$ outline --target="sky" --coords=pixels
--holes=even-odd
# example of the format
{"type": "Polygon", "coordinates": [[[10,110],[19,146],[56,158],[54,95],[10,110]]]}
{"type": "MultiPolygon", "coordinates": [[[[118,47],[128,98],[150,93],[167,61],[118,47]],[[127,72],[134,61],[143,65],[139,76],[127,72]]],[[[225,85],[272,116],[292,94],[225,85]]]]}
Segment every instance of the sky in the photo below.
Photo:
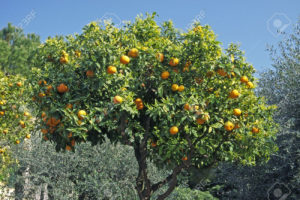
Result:
{"type": "Polygon", "coordinates": [[[240,44],[240,48],[244,51],[247,61],[253,64],[258,73],[270,68],[272,63],[269,54],[266,50],[267,45],[275,45],[285,37],[277,33],[278,29],[289,33],[293,31],[293,26],[300,18],[300,0],[235,0],[229,0],[225,1],[217,0],[206,1],[200,0],[162,0],[140,1],[134,0],[118,1],[112,0],[108,1],[94,0],[59,0],[46,1],[36,0],[18,1],[14,0],[6,1],[2,0],[0,6],[0,29],[4,28],[9,22],[16,26],[23,28],[25,33],[34,33],[40,35],[42,42],[49,36],[74,34],[75,33],[81,33],[83,26],[93,21],[104,19],[111,19],[116,25],[121,26],[126,21],[133,21],[137,15],[155,12],[158,14],[157,21],[160,25],[163,21],[172,20],[176,28],[186,30],[195,20],[201,23],[210,25],[218,37],[217,38],[222,44],[222,48],[227,48],[231,42],[240,44]]]}

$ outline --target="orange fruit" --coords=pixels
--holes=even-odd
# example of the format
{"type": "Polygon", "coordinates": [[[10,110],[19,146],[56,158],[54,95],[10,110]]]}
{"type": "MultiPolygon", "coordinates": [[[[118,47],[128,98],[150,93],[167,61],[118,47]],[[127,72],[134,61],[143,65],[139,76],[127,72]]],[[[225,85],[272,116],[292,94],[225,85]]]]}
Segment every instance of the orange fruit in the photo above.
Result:
{"type": "Polygon", "coordinates": [[[24,112],[24,116],[28,117],[29,115],[30,117],[30,113],[28,112],[24,112]]]}
{"type": "Polygon", "coordinates": [[[79,110],[77,114],[78,118],[82,120],[87,114],[85,110],[79,110]]]}
{"type": "Polygon", "coordinates": [[[25,128],[25,122],[23,121],[19,121],[20,126],[23,128],[25,128]]]}
{"type": "Polygon", "coordinates": [[[164,71],[163,73],[162,71],[161,78],[165,80],[166,78],[167,80],[170,75],[168,71],[164,71]]]}
{"type": "Polygon", "coordinates": [[[41,80],[37,83],[40,85],[44,84],[45,85],[48,83],[44,80],[41,80]]]}
{"type": "Polygon", "coordinates": [[[138,57],[139,53],[138,49],[134,48],[133,48],[128,52],[128,56],[134,58],[138,57]]]}
{"type": "Polygon", "coordinates": [[[235,77],[235,73],[233,72],[231,72],[231,76],[234,77],[235,77]]]}
{"type": "Polygon", "coordinates": [[[60,58],[60,62],[61,64],[65,64],[69,62],[69,61],[68,57],[64,56],[61,56],[60,58]]]}
{"type": "Polygon", "coordinates": [[[184,161],[188,160],[188,158],[189,157],[185,156],[183,157],[182,158],[183,162],[184,161]]]}
{"type": "Polygon", "coordinates": [[[202,125],[203,124],[207,121],[206,120],[201,118],[197,118],[197,120],[196,120],[198,124],[202,125]]]}
{"type": "Polygon", "coordinates": [[[228,121],[227,121],[224,126],[224,128],[228,131],[232,131],[233,130],[235,126],[232,122],[228,121]]]}
{"type": "Polygon", "coordinates": [[[48,132],[48,130],[46,129],[41,129],[41,131],[43,134],[47,134],[48,132]]]}
{"type": "Polygon", "coordinates": [[[231,91],[229,95],[229,97],[235,99],[233,98],[238,98],[240,95],[240,93],[235,89],[231,91]]]}
{"type": "Polygon", "coordinates": [[[8,133],[8,129],[4,129],[3,132],[3,134],[7,134],[8,133]]]}
{"type": "Polygon", "coordinates": [[[173,135],[177,134],[178,132],[179,131],[177,126],[172,126],[169,130],[170,134],[173,135]]]}
{"type": "Polygon", "coordinates": [[[173,91],[177,91],[179,87],[177,84],[172,84],[171,88],[172,90],[173,91]]]}
{"type": "Polygon", "coordinates": [[[22,82],[17,82],[16,85],[20,87],[22,86],[22,82]]]}
{"type": "Polygon", "coordinates": [[[71,151],[72,148],[70,147],[72,146],[66,145],[66,149],[67,151],[71,151]]]}
{"type": "Polygon", "coordinates": [[[217,70],[217,73],[221,76],[226,76],[228,74],[223,70],[225,69],[221,69],[221,68],[217,70]]]}
{"type": "Polygon", "coordinates": [[[177,68],[175,68],[172,70],[176,73],[180,73],[179,72],[177,68]]]}
{"type": "Polygon", "coordinates": [[[16,140],[15,143],[18,144],[20,143],[20,140],[16,140]]]}
{"type": "Polygon", "coordinates": [[[94,76],[94,72],[92,70],[88,70],[86,73],[86,76],[89,77],[93,77],[94,76]]]}
{"type": "Polygon", "coordinates": [[[190,110],[190,106],[187,102],[184,106],[185,111],[186,110],[190,110]]]}
{"type": "Polygon", "coordinates": [[[177,58],[173,58],[169,61],[169,65],[173,67],[177,66],[179,63],[179,59],[177,58]]]}
{"type": "Polygon", "coordinates": [[[107,73],[109,74],[113,74],[117,72],[117,68],[114,66],[109,66],[107,69],[107,73]]]}
{"type": "Polygon", "coordinates": [[[157,145],[156,142],[151,142],[151,146],[154,147],[158,146],[157,145]]]}
{"type": "Polygon", "coordinates": [[[252,129],[252,133],[259,133],[259,129],[257,127],[253,127],[252,129]]]}
{"type": "Polygon", "coordinates": [[[4,111],[0,111],[0,115],[3,116],[4,116],[5,112],[4,111]]]}
{"type": "Polygon", "coordinates": [[[44,112],[42,112],[41,116],[42,118],[46,117],[46,113],[44,112]]]}
{"type": "Polygon", "coordinates": [[[30,134],[26,134],[25,138],[26,137],[28,139],[32,138],[31,137],[31,135],[30,134]]]}
{"type": "Polygon", "coordinates": [[[75,139],[72,139],[71,142],[71,146],[74,147],[75,145],[75,139]]]}
{"type": "Polygon", "coordinates": [[[66,109],[72,109],[73,107],[73,105],[69,103],[66,105],[66,109]]]}
{"type": "Polygon", "coordinates": [[[163,62],[164,58],[164,55],[162,53],[158,53],[156,54],[156,58],[159,62],[163,62]]]}
{"type": "Polygon", "coordinates": [[[68,91],[68,87],[63,83],[62,83],[58,86],[57,87],[57,91],[62,94],[68,91]]]}
{"type": "Polygon", "coordinates": [[[142,110],[144,107],[143,103],[142,103],[138,105],[137,104],[137,108],[138,110],[142,110]]]}
{"type": "Polygon", "coordinates": [[[254,88],[254,84],[251,82],[249,81],[246,83],[248,88],[254,88]]]}
{"type": "Polygon", "coordinates": [[[182,85],[181,84],[178,88],[178,91],[181,92],[184,90],[184,86],[182,85]]]}
{"type": "Polygon", "coordinates": [[[40,93],[37,95],[41,98],[45,97],[47,95],[44,93],[40,93]]]}
{"type": "Polygon", "coordinates": [[[241,82],[243,83],[247,83],[248,81],[248,77],[246,76],[242,76],[240,79],[241,82]]]}
{"type": "Polygon", "coordinates": [[[47,90],[48,92],[53,89],[52,85],[48,85],[47,88],[47,90]]]}
{"type": "Polygon", "coordinates": [[[118,96],[115,96],[113,100],[114,104],[122,103],[123,102],[123,98],[122,97],[117,95],[118,96]]]}
{"type": "Polygon", "coordinates": [[[240,109],[236,108],[233,110],[233,114],[236,116],[240,116],[242,111],[240,109]]]}
{"type": "Polygon", "coordinates": [[[120,62],[123,64],[128,64],[130,62],[130,58],[128,56],[124,55],[123,54],[120,58],[120,62]]]}
{"type": "Polygon", "coordinates": [[[139,104],[143,102],[142,99],[138,98],[136,99],[135,100],[135,104],[139,104]]]}

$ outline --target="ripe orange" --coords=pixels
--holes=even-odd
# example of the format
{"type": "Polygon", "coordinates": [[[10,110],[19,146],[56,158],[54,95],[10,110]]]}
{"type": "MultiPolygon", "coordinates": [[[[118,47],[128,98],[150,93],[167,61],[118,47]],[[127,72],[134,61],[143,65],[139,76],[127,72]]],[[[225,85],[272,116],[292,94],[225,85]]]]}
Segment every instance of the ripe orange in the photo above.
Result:
{"type": "Polygon", "coordinates": [[[181,92],[184,90],[184,86],[182,85],[181,84],[178,88],[178,91],[181,92]]]}
{"type": "Polygon", "coordinates": [[[109,74],[113,74],[117,72],[117,68],[114,66],[109,66],[107,69],[107,73],[109,74]]]}
{"type": "Polygon", "coordinates": [[[177,91],[179,87],[177,84],[172,84],[172,88],[171,86],[172,91],[177,91]]]}
{"type": "Polygon", "coordinates": [[[24,116],[29,117],[30,115],[30,113],[28,112],[24,112],[24,116]]]}
{"type": "Polygon", "coordinates": [[[135,104],[138,104],[142,103],[142,99],[138,98],[136,99],[135,100],[135,104]]]}
{"type": "Polygon", "coordinates": [[[37,83],[40,85],[44,84],[45,85],[48,83],[44,80],[41,80],[37,83]]]}
{"type": "Polygon", "coordinates": [[[162,71],[161,78],[165,80],[166,78],[167,80],[170,75],[168,71],[164,71],[163,73],[162,71]]]}
{"type": "Polygon", "coordinates": [[[157,145],[156,142],[151,142],[151,146],[154,147],[158,146],[157,145]]]}
{"type": "Polygon", "coordinates": [[[47,134],[48,132],[48,130],[46,129],[41,129],[41,131],[43,134],[47,134]]]}
{"type": "Polygon", "coordinates": [[[0,115],[3,116],[4,116],[5,112],[4,111],[0,111],[0,115]]]}
{"type": "Polygon", "coordinates": [[[169,61],[169,65],[173,67],[177,66],[179,63],[179,59],[177,58],[173,58],[169,61]]]}
{"type": "Polygon", "coordinates": [[[242,111],[240,109],[236,108],[233,110],[233,114],[236,116],[240,116],[242,111]]]}
{"type": "Polygon", "coordinates": [[[238,98],[240,95],[240,93],[235,89],[231,91],[229,95],[229,97],[235,99],[233,98],[238,98]]]}
{"type": "Polygon", "coordinates": [[[122,97],[117,95],[118,96],[115,96],[113,100],[114,104],[118,104],[119,102],[119,104],[123,102],[123,98],[122,97]]]}
{"type": "Polygon", "coordinates": [[[74,147],[75,145],[75,139],[72,139],[71,142],[71,146],[74,147]]]}
{"type": "Polygon", "coordinates": [[[254,88],[254,84],[251,82],[249,81],[246,83],[248,88],[254,88]]]}
{"type": "Polygon", "coordinates": [[[42,118],[46,117],[46,113],[44,112],[42,112],[41,116],[42,118]]]}
{"type": "Polygon", "coordinates": [[[232,131],[233,130],[235,126],[232,122],[228,121],[227,121],[224,126],[224,128],[228,131],[232,131]]]}
{"type": "Polygon", "coordinates": [[[197,120],[196,120],[198,124],[202,125],[203,124],[207,121],[206,120],[201,118],[197,118],[197,120]]]}
{"type": "Polygon", "coordinates": [[[71,151],[72,148],[70,147],[72,146],[66,145],[66,149],[67,151],[71,151]]]}
{"type": "Polygon", "coordinates": [[[141,103],[137,105],[137,109],[140,110],[142,110],[144,107],[143,103],[141,103]]]}
{"type": "Polygon", "coordinates": [[[259,129],[257,127],[253,127],[252,129],[252,133],[259,133],[259,129]]]}
{"type": "Polygon", "coordinates": [[[86,76],[89,77],[93,77],[94,76],[94,72],[92,70],[88,70],[86,73],[86,76]]]}
{"type": "Polygon", "coordinates": [[[131,58],[135,58],[138,57],[139,53],[138,49],[134,48],[133,48],[128,52],[128,56],[133,57],[131,58]]]}
{"type": "Polygon", "coordinates": [[[32,138],[31,137],[31,135],[30,134],[26,134],[25,138],[26,137],[28,139],[32,138]]]}
{"type": "Polygon", "coordinates": [[[246,76],[242,76],[240,79],[241,82],[243,83],[247,83],[248,81],[248,77],[246,76]]]}
{"type": "Polygon", "coordinates": [[[190,110],[190,106],[187,102],[184,106],[185,111],[186,110],[190,110]]]}
{"type": "Polygon", "coordinates": [[[77,114],[78,118],[82,120],[87,114],[85,110],[79,110],[77,114]]]}
{"type": "Polygon", "coordinates": [[[72,109],[73,107],[73,105],[69,103],[66,105],[66,109],[72,109]]]}
{"type": "Polygon", "coordinates": [[[16,85],[20,87],[22,86],[22,82],[17,82],[16,85]]]}
{"type": "Polygon", "coordinates": [[[169,130],[170,134],[173,135],[177,134],[178,132],[179,131],[177,126],[172,126],[169,130]]]}
{"type": "Polygon", "coordinates": [[[163,62],[164,58],[164,55],[162,53],[158,53],[157,52],[156,57],[159,62],[163,62]]]}
{"type": "Polygon", "coordinates": [[[20,143],[20,140],[16,140],[15,143],[18,144],[20,143]]]}
{"type": "Polygon", "coordinates": [[[19,121],[20,126],[23,128],[25,128],[25,122],[23,121],[19,121]]]}
{"type": "Polygon", "coordinates": [[[65,64],[69,62],[69,61],[68,57],[64,56],[61,56],[60,58],[60,62],[61,64],[65,64]]]}
{"type": "Polygon", "coordinates": [[[189,157],[185,156],[183,157],[182,158],[183,162],[184,161],[188,160],[188,158],[189,157]]]}
{"type": "Polygon", "coordinates": [[[62,94],[68,91],[68,87],[63,83],[62,83],[58,86],[57,87],[57,91],[62,94]]]}
{"type": "Polygon", "coordinates": [[[219,68],[217,71],[217,73],[221,76],[226,76],[227,74],[224,70],[224,69],[219,68]]]}
{"type": "Polygon", "coordinates": [[[45,97],[47,95],[44,93],[40,93],[37,95],[41,98],[45,97]]]}
{"type": "Polygon", "coordinates": [[[123,64],[128,64],[130,62],[130,58],[128,56],[124,55],[123,54],[120,58],[120,62],[123,64]]]}

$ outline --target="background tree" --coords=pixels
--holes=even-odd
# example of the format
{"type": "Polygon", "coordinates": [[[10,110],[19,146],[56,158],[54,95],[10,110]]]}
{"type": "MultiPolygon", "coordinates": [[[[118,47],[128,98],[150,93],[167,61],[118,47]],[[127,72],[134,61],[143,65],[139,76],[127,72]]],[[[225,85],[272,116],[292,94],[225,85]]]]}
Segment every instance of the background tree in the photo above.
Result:
{"type": "Polygon", "coordinates": [[[8,26],[0,30],[0,70],[7,72],[11,74],[22,74],[24,75],[30,72],[32,61],[30,58],[31,52],[36,49],[40,42],[40,37],[35,34],[29,34],[25,35],[22,29],[14,26],[9,23],[8,22],[8,26]]]}
{"type": "MultiPolygon", "coordinates": [[[[300,125],[300,65],[299,58],[300,52],[299,48],[300,40],[300,20],[294,27],[294,32],[290,34],[282,33],[286,37],[279,44],[277,48],[272,46],[268,49],[271,55],[273,62],[273,68],[261,74],[257,93],[261,96],[265,96],[269,104],[277,104],[277,108],[274,119],[280,126],[280,131],[277,137],[276,142],[280,150],[272,155],[268,163],[263,165],[259,165],[254,167],[243,167],[235,165],[225,164],[218,170],[214,184],[218,184],[224,186],[219,190],[213,194],[223,199],[263,199],[267,198],[269,188],[272,197],[272,187],[277,182],[285,184],[291,192],[288,199],[300,199],[300,167],[299,147],[300,131],[299,133],[300,125]]],[[[281,188],[283,192],[285,188],[281,188]]]]}
{"type": "Polygon", "coordinates": [[[163,186],[168,183],[167,189],[158,195],[157,199],[165,199],[174,189],[178,182],[177,177],[183,169],[193,166],[204,170],[215,165],[220,161],[233,160],[246,164],[253,165],[258,159],[267,160],[275,148],[273,141],[275,132],[275,128],[272,118],[273,107],[266,106],[263,99],[255,96],[253,90],[254,86],[253,67],[246,62],[240,50],[233,45],[223,53],[211,29],[207,26],[197,25],[186,33],[179,34],[170,22],[164,22],[161,28],[154,22],[155,13],[144,18],[138,16],[134,23],[129,23],[121,30],[108,23],[103,29],[94,22],[84,28],[82,34],[63,38],[49,38],[37,51],[38,60],[35,65],[42,67],[35,71],[36,76],[32,77],[37,109],[41,110],[39,114],[41,128],[44,134],[44,140],[55,141],[57,150],[73,150],[77,143],[90,141],[94,144],[103,143],[106,135],[113,144],[119,142],[133,147],[138,166],[138,174],[136,180],[136,189],[140,199],[148,199],[163,186]],[[148,177],[147,159],[151,160],[159,169],[173,170],[165,179],[156,183],[148,177]]]}

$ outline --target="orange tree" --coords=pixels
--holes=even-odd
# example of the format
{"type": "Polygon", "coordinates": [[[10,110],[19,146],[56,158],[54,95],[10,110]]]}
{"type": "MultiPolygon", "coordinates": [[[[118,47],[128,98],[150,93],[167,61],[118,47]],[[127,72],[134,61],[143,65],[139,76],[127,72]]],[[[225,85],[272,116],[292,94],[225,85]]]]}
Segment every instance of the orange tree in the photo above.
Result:
{"type": "Polygon", "coordinates": [[[17,76],[9,76],[0,71],[0,154],[1,158],[0,165],[0,180],[7,178],[7,173],[10,168],[9,167],[13,163],[11,158],[9,149],[12,144],[18,144],[24,140],[30,139],[30,131],[32,127],[32,118],[27,106],[26,105],[28,102],[28,96],[26,93],[24,85],[25,81],[23,77],[17,76]]]}
{"type": "Polygon", "coordinates": [[[194,28],[182,34],[174,28],[171,21],[163,23],[161,27],[156,24],[153,14],[146,17],[137,17],[133,23],[127,23],[121,30],[108,23],[103,27],[93,22],[83,28],[83,33],[72,36],[50,38],[36,51],[38,59],[33,79],[34,96],[36,105],[40,110],[39,117],[44,139],[55,142],[57,150],[73,150],[76,143],[90,141],[94,144],[103,142],[106,135],[112,143],[120,142],[133,147],[139,168],[136,184],[136,188],[140,199],[149,199],[152,194],[164,185],[169,184],[167,191],[158,195],[158,199],[164,199],[173,191],[177,183],[177,177],[183,170],[192,166],[202,169],[216,165],[220,161],[235,161],[253,166],[259,160],[268,160],[270,153],[276,149],[273,141],[276,129],[272,116],[274,107],[266,105],[264,99],[256,97],[253,89],[255,85],[254,68],[246,62],[241,51],[233,45],[223,52],[215,35],[209,26],[201,26],[196,24],[194,28]],[[173,170],[165,180],[155,183],[148,179],[146,159],[150,158],[158,167],[173,170]]]}

